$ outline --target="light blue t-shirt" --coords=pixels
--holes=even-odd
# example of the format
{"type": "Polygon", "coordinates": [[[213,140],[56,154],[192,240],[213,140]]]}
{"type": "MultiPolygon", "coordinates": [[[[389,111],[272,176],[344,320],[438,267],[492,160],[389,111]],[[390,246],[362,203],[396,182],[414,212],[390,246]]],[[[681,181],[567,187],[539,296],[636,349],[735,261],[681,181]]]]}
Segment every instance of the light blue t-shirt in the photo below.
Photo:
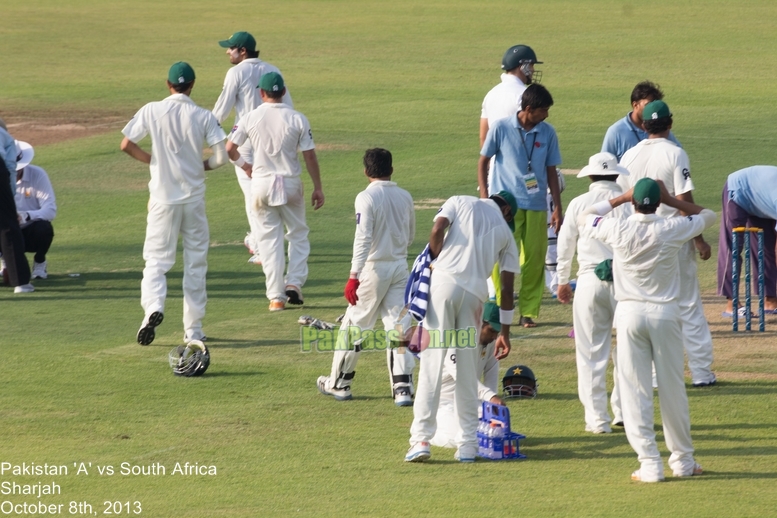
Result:
{"type": "Polygon", "coordinates": [[[748,213],[761,218],[777,220],[777,167],[761,165],[739,170],[729,175],[727,181],[727,188],[729,192],[729,199],[733,201],[748,213]]]}
{"type": "Polygon", "coordinates": [[[518,118],[513,116],[496,121],[489,129],[480,153],[484,157],[495,157],[492,170],[489,175],[489,195],[504,190],[513,194],[520,210],[547,211],[547,167],[561,165],[561,158],[557,137],[554,129],[549,123],[542,122],[527,132],[519,125],[518,118]]]}
{"type": "MultiPolygon", "coordinates": [[[[619,162],[625,152],[635,146],[641,141],[648,138],[649,134],[643,129],[636,126],[631,119],[631,112],[626,116],[609,127],[605,135],[601,151],[610,153],[616,156],[619,162]]],[[[671,130],[668,139],[682,147],[671,130]]]]}
{"type": "Polygon", "coordinates": [[[11,192],[16,193],[16,154],[16,147],[14,138],[0,126],[0,158],[4,161],[9,172],[10,178],[11,192]]]}

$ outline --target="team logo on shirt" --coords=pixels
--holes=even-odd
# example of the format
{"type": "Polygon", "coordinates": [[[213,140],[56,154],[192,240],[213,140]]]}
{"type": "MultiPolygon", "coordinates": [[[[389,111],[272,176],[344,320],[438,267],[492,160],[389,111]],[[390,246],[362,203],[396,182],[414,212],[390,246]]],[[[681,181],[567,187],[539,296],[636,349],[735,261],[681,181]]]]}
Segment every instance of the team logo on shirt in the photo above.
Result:
{"type": "Polygon", "coordinates": [[[237,131],[238,127],[237,123],[236,125],[234,125],[231,131],[233,133],[235,133],[237,131]]]}
{"type": "Polygon", "coordinates": [[[601,217],[597,217],[593,220],[592,227],[597,227],[600,221],[601,221],[605,218],[601,217]]]}
{"type": "Polygon", "coordinates": [[[361,215],[362,214],[358,213],[356,215],[356,221],[357,225],[360,224],[360,219],[361,215]]]}
{"type": "Polygon", "coordinates": [[[683,178],[686,180],[690,179],[690,173],[689,169],[685,168],[682,171],[683,178]]]}
{"type": "Polygon", "coordinates": [[[534,144],[535,148],[539,148],[541,147],[541,143],[539,142],[535,142],[534,144]]]}

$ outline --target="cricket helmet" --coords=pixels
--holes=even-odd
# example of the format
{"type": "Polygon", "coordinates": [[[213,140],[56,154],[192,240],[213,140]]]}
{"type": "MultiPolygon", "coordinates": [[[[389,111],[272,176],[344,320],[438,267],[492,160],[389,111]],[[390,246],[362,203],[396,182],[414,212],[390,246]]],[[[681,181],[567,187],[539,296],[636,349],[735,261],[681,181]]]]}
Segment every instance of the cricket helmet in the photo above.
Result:
{"type": "Polygon", "coordinates": [[[208,368],[210,361],[210,356],[207,348],[204,343],[198,340],[192,340],[187,345],[174,348],[169,354],[169,364],[176,376],[192,377],[202,375],[208,368]]]}
{"type": "Polygon", "coordinates": [[[515,45],[507,50],[504,55],[502,61],[502,70],[509,71],[520,67],[521,71],[528,80],[527,84],[532,83],[539,83],[541,79],[541,71],[532,70],[532,64],[543,64],[537,60],[535,52],[529,47],[525,45],[515,45]]]}
{"type": "Polygon", "coordinates": [[[532,398],[536,397],[538,384],[535,376],[533,372],[529,367],[522,365],[516,365],[511,367],[507,370],[503,379],[503,388],[505,398],[510,398],[521,397],[532,398]]]}

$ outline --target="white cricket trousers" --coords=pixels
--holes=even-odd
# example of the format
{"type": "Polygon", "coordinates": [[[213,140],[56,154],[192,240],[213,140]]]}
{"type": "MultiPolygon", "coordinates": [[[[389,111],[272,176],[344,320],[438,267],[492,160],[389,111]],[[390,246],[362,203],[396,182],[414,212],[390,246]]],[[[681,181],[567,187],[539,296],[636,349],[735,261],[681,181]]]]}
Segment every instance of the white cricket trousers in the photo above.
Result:
{"type": "Polygon", "coordinates": [[[711,368],[713,361],[713,349],[712,338],[704,312],[700,294],[697,271],[697,262],[694,244],[692,240],[683,245],[678,255],[680,270],[680,297],[679,301],[685,350],[688,360],[688,365],[694,382],[708,382],[713,380],[713,374],[711,368]]]}
{"type": "Polygon", "coordinates": [[[688,402],[684,382],[683,339],[678,305],[673,303],[667,304],[654,304],[643,302],[620,301],[616,311],[618,360],[618,381],[620,385],[625,431],[630,444],[637,454],[641,464],[640,475],[643,480],[651,481],[663,478],[663,466],[655,438],[651,360],[655,366],[662,423],[666,445],[670,452],[669,465],[675,472],[691,472],[694,465],[688,402]]]}
{"type": "Polygon", "coordinates": [[[276,299],[286,301],[285,288],[287,284],[302,288],[308,276],[307,260],[310,252],[310,246],[308,238],[309,230],[305,220],[305,205],[302,181],[300,177],[283,177],[285,194],[287,201],[284,205],[269,206],[270,197],[275,177],[271,176],[252,178],[252,208],[255,216],[256,230],[253,237],[262,261],[262,266],[266,279],[266,295],[269,300],[276,299]],[[284,251],[284,237],[288,244],[288,267],[285,279],[283,274],[286,261],[284,251]]]}
{"type": "MultiPolygon", "coordinates": [[[[613,283],[600,280],[593,271],[580,275],[573,301],[573,320],[574,324],[579,398],[583,406],[587,431],[611,431],[608,409],[606,382],[606,372],[611,350],[611,339],[614,316],[617,303],[615,299],[613,283]]],[[[614,422],[622,421],[618,390],[616,365],[614,371],[615,382],[612,399],[614,422]]],[[[614,364],[616,360],[615,348],[612,350],[614,364]]]]}
{"type": "MultiPolygon", "coordinates": [[[[235,166],[236,177],[240,188],[244,196],[246,216],[249,224],[250,232],[249,243],[252,249],[255,253],[259,253],[254,239],[257,224],[252,207],[253,201],[251,188],[252,180],[241,167],[235,166]]],[[[238,148],[241,157],[249,164],[253,164],[253,150],[251,146],[250,140],[246,140],[246,142],[238,148]]]]}
{"type": "Polygon", "coordinates": [[[437,333],[445,347],[429,347],[420,353],[421,364],[414,406],[414,418],[410,431],[410,446],[420,442],[430,442],[437,429],[436,417],[440,399],[444,362],[449,346],[456,348],[456,378],[454,398],[458,415],[460,431],[455,440],[462,456],[474,458],[478,446],[476,433],[478,424],[477,407],[478,403],[477,382],[478,343],[482,319],[483,301],[473,294],[460,287],[451,279],[433,273],[431,285],[429,305],[424,323],[430,334],[437,333]],[[457,343],[443,343],[446,330],[468,330],[474,328],[475,344],[470,344],[466,347],[457,347],[457,343]]]}
{"type": "MultiPolygon", "coordinates": [[[[354,326],[362,330],[373,330],[378,316],[382,318],[384,330],[393,330],[404,305],[404,292],[408,277],[407,260],[367,262],[359,275],[360,284],[357,293],[358,300],[356,305],[348,305],[341,328],[341,332],[347,332],[348,326],[354,326]]],[[[360,353],[355,349],[354,344],[348,344],[353,349],[345,350],[336,350],[334,354],[328,388],[343,388],[351,386],[353,375],[360,353]]],[[[413,370],[415,366],[415,359],[410,350],[401,355],[397,349],[393,349],[387,344],[387,361],[393,393],[394,388],[411,384],[413,370]],[[398,381],[394,382],[393,377],[397,377],[398,381]]]]}
{"type": "Polygon", "coordinates": [[[209,242],[209,231],[205,208],[205,200],[203,199],[181,204],[165,204],[150,200],[148,206],[147,227],[143,253],[145,264],[141,286],[141,303],[146,315],[156,311],[164,312],[167,291],[166,274],[175,263],[178,238],[181,234],[183,249],[183,321],[186,338],[202,337],[202,318],[204,317],[207,299],[206,289],[207,257],[209,242]]]}

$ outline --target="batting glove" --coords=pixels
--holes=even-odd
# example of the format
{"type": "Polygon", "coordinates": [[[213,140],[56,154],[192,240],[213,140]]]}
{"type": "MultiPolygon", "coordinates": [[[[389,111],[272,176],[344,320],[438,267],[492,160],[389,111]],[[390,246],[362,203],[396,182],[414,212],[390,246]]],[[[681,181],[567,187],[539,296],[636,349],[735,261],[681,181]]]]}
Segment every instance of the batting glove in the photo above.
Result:
{"type": "Polygon", "coordinates": [[[354,305],[358,302],[357,290],[360,284],[359,280],[354,278],[350,278],[347,283],[344,290],[344,296],[350,305],[354,305]]]}

